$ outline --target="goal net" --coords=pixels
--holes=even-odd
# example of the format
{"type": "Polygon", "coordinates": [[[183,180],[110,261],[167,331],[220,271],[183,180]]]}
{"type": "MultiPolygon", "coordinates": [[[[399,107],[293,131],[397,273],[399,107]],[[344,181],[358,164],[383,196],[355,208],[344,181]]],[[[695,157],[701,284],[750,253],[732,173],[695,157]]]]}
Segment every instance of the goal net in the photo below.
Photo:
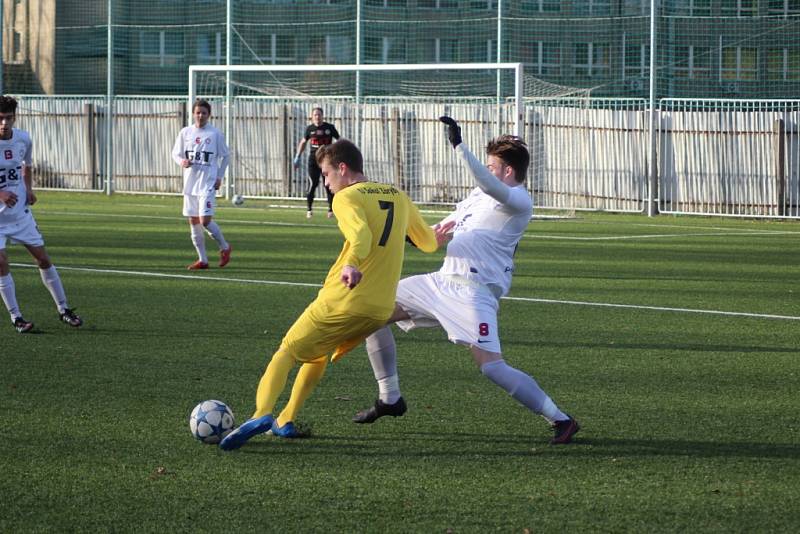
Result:
{"type": "MultiPolygon", "coordinates": [[[[526,138],[528,123],[524,103],[526,99],[552,99],[589,96],[587,90],[553,84],[525,76],[520,63],[471,63],[467,64],[279,65],[193,66],[189,68],[189,103],[200,97],[212,103],[212,121],[226,133],[232,156],[225,195],[240,194],[249,197],[278,198],[303,198],[308,188],[306,150],[297,169],[291,161],[309,123],[312,108],[322,107],[325,121],[334,125],[342,136],[355,142],[364,153],[365,173],[371,180],[394,184],[406,191],[416,202],[431,204],[451,204],[463,198],[475,185],[461,170],[448,145],[439,116],[450,115],[459,121],[465,141],[478,153],[489,138],[505,133],[512,133],[526,138]]],[[[316,197],[323,198],[324,192],[320,184],[316,197]]]]}

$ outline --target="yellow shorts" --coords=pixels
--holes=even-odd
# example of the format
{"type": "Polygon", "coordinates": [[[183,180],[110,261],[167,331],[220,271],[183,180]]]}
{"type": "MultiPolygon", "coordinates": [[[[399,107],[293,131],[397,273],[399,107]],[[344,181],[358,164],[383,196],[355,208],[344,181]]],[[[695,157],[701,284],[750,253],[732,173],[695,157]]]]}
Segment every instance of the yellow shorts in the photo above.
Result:
{"type": "Polygon", "coordinates": [[[361,343],[369,335],[385,325],[387,318],[381,319],[351,315],[338,310],[331,310],[322,302],[315,300],[305,310],[290,328],[281,342],[281,348],[289,352],[297,361],[304,362],[312,361],[332,353],[331,360],[333,363],[361,343]]]}

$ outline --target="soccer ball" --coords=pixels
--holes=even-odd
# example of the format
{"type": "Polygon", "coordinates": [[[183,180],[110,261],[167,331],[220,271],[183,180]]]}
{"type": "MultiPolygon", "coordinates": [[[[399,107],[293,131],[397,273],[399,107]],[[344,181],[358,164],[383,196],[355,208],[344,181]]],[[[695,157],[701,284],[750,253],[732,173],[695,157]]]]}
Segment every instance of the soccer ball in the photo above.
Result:
{"type": "Polygon", "coordinates": [[[190,431],[195,438],[206,444],[215,444],[220,441],[232,431],[235,423],[233,414],[229,407],[224,403],[218,400],[206,400],[198,404],[191,413],[189,420],[190,431]]]}
{"type": "Polygon", "coordinates": [[[244,197],[241,195],[236,194],[238,195],[234,195],[231,199],[231,203],[235,206],[241,206],[244,202],[244,197]]]}

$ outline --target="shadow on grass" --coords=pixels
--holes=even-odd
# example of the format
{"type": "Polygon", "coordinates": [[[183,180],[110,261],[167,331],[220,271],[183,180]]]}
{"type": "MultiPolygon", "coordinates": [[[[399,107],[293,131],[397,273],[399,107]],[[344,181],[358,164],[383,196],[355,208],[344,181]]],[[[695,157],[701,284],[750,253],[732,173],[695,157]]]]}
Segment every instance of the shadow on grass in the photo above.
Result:
{"type": "Polygon", "coordinates": [[[603,458],[631,458],[671,456],[675,457],[716,458],[734,457],[763,459],[774,458],[794,459],[800,457],[800,444],[787,443],[723,442],[675,439],[578,438],[569,446],[549,446],[549,436],[532,436],[528,435],[504,436],[481,434],[411,432],[403,434],[403,438],[393,435],[347,437],[319,435],[300,440],[288,440],[272,437],[250,442],[240,451],[247,454],[317,454],[366,457],[450,457],[454,458],[482,456],[487,457],[517,457],[540,456],[552,453],[567,453],[572,457],[577,456],[603,458]]]}

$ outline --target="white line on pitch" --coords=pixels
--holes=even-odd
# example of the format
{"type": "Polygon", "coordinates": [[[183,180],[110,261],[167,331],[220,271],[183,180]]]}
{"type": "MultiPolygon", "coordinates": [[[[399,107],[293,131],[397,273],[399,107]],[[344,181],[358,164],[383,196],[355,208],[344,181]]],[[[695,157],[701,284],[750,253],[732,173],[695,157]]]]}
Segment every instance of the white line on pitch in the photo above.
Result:
{"type": "Polygon", "coordinates": [[[751,236],[764,235],[768,236],[791,235],[800,235],[798,232],[782,231],[754,231],[738,232],[733,231],[729,232],[698,232],[670,234],[649,234],[633,235],[611,236],[574,236],[552,235],[529,233],[524,234],[524,237],[534,239],[565,240],[586,241],[634,240],[639,239],[672,238],[687,237],[726,236],[751,236]]]}
{"type": "MultiPolygon", "coordinates": [[[[202,276],[183,274],[155,273],[151,272],[122,270],[73,267],[58,265],[57,269],[67,271],[77,271],[97,273],[116,274],[162,278],[185,279],[196,280],[200,281],[204,280],[208,280],[254,284],[298,286],[305,287],[321,287],[321,284],[316,284],[295,282],[273,281],[244,279],[207,276],[202,276]]],[[[15,267],[36,267],[35,265],[11,263],[9,264],[15,267]]]]}
{"type": "Polygon", "coordinates": [[[742,312],[733,312],[717,310],[708,310],[684,308],[654,306],[623,304],[605,303],[548,299],[521,297],[502,297],[507,300],[556,304],[620,308],[675,312],[744,317],[787,320],[800,320],[799,316],[792,316],[769,314],[765,314],[742,312]]]}
{"type": "MultiPolygon", "coordinates": [[[[800,320],[799,316],[793,316],[712,310],[625,304],[605,303],[582,301],[560,300],[525,297],[506,297],[501,298],[506,300],[552,304],[588,306],[675,312],[756,318],[786,320],[800,320]]],[[[258,280],[182,274],[155,273],[150,272],[63,266],[59,265],[58,270],[139,276],[194,280],[201,281],[209,280],[238,283],[266,285],[276,285],[319,288],[322,284],[264,280],[258,280]]],[[[36,265],[11,263],[12,267],[35,268],[36,265]]]]}
{"type": "MultiPolygon", "coordinates": [[[[530,239],[562,240],[573,241],[601,241],[647,239],[685,237],[725,236],[772,235],[800,235],[800,232],[759,230],[747,231],[740,231],[687,233],[671,234],[653,234],[610,236],[573,236],[527,233],[523,236],[530,239]]],[[[182,217],[133,214],[111,214],[107,213],[47,211],[43,213],[54,215],[66,215],[100,217],[145,219],[156,220],[168,220],[172,221],[184,219],[182,217]]],[[[298,223],[267,221],[252,221],[227,219],[223,222],[248,225],[298,227],[307,227],[332,229],[338,229],[333,225],[328,225],[308,223],[298,223]]]]}

